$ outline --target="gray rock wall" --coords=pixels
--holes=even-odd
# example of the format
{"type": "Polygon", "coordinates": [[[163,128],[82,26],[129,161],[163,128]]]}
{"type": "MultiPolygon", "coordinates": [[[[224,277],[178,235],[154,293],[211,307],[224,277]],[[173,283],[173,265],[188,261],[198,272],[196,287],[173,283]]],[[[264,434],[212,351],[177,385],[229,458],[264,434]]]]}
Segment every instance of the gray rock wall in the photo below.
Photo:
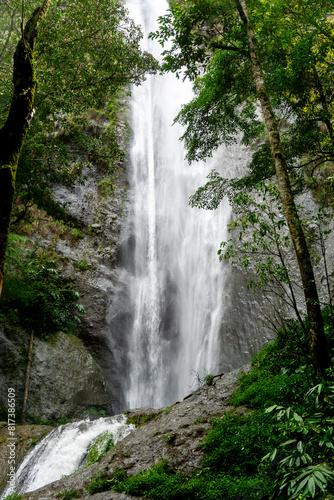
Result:
{"type": "MultiPolygon", "coordinates": [[[[33,351],[34,351],[29,380],[29,390],[27,404],[27,416],[42,421],[51,420],[55,421],[65,417],[83,417],[86,410],[93,408],[110,412],[111,406],[106,384],[102,371],[79,339],[71,335],[60,332],[49,341],[45,341],[35,338],[33,351]]],[[[24,333],[9,338],[0,330],[0,340],[2,347],[0,358],[0,407],[7,408],[7,400],[8,388],[15,388],[16,402],[17,421],[19,421],[22,408],[29,337],[24,333]]]]}

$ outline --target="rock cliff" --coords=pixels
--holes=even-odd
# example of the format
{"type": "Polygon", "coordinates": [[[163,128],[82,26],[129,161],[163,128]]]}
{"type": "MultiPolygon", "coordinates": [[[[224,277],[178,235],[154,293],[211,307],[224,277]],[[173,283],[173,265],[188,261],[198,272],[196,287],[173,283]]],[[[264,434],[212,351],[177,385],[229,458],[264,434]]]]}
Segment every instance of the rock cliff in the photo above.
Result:
{"type": "MultiPolygon", "coordinates": [[[[35,338],[33,359],[31,365],[27,406],[28,419],[38,421],[56,421],[62,418],[83,416],[84,412],[92,408],[111,412],[110,402],[105,380],[102,371],[77,337],[60,332],[49,341],[45,341],[35,338]]],[[[26,356],[28,339],[25,334],[8,337],[0,330],[0,340],[2,347],[2,351],[0,363],[0,396],[1,406],[7,407],[8,388],[14,388],[16,396],[16,418],[18,423],[22,409],[23,395],[25,382],[26,356]]]]}
{"type": "Polygon", "coordinates": [[[31,500],[49,500],[59,498],[63,492],[76,490],[82,499],[107,500],[116,499],[121,500],[133,497],[112,491],[91,495],[87,494],[87,487],[91,479],[100,472],[110,475],[117,470],[126,468],[128,475],[133,475],[142,470],[146,470],[163,459],[169,461],[173,467],[182,473],[187,474],[199,467],[203,454],[198,446],[210,426],[210,418],[222,415],[226,412],[233,410],[229,403],[229,399],[233,392],[240,374],[249,369],[247,365],[224,376],[218,376],[214,378],[211,385],[203,385],[188,396],[181,402],[177,402],[173,406],[157,410],[147,409],[133,410],[126,413],[132,422],[136,422],[140,425],[129,435],[108,452],[100,461],[73,474],[33,492],[25,494],[24,498],[31,500]]]}

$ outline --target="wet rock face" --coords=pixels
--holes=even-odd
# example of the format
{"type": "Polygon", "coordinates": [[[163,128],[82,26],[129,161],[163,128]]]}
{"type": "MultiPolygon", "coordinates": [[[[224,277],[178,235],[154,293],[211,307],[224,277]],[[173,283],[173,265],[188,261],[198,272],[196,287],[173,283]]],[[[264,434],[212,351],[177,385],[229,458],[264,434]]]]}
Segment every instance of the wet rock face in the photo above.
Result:
{"type": "Polygon", "coordinates": [[[127,234],[125,236],[123,229],[130,203],[128,197],[127,163],[123,162],[119,167],[118,173],[113,180],[113,189],[107,192],[101,191],[100,187],[108,178],[107,174],[95,167],[86,172],[87,179],[83,187],[77,183],[69,187],[55,185],[54,192],[55,198],[58,202],[67,203],[70,215],[81,224],[82,236],[74,244],[65,240],[58,240],[56,247],[57,254],[68,260],[63,272],[73,280],[75,289],[80,293],[81,301],[86,310],[79,332],[79,337],[101,368],[105,376],[113,413],[124,407],[121,384],[125,362],[126,350],[120,353],[114,346],[122,345],[124,334],[124,322],[119,309],[111,326],[108,320],[108,310],[118,292],[119,284],[118,267],[127,234]]]}
{"type": "MultiPolygon", "coordinates": [[[[103,374],[101,370],[78,338],[59,332],[50,343],[36,338],[34,342],[34,353],[30,372],[27,408],[27,415],[33,416],[41,420],[57,420],[64,417],[82,416],[85,411],[92,407],[110,412],[111,406],[106,384],[103,374]]],[[[25,380],[26,356],[29,338],[25,335],[9,338],[0,330],[0,341],[3,347],[0,357],[0,407],[7,408],[7,392],[9,387],[15,388],[17,417],[19,418],[22,405],[25,380]]]]}
{"type": "Polygon", "coordinates": [[[100,471],[106,472],[109,476],[118,469],[126,469],[129,475],[134,475],[153,466],[162,459],[169,461],[172,466],[184,474],[189,474],[199,466],[203,455],[199,445],[206,433],[210,427],[210,419],[215,416],[219,416],[232,409],[228,401],[233,392],[240,374],[249,369],[249,364],[224,376],[214,377],[210,385],[204,385],[185,398],[184,400],[164,409],[140,409],[127,412],[127,416],[131,421],[139,424],[138,428],[120,442],[97,463],[38,490],[24,495],[28,500],[47,500],[56,499],[60,492],[72,490],[77,490],[83,499],[106,500],[126,500],[134,497],[111,491],[90,496],[87,492],[87,487],[91,479],[100,471]]]}

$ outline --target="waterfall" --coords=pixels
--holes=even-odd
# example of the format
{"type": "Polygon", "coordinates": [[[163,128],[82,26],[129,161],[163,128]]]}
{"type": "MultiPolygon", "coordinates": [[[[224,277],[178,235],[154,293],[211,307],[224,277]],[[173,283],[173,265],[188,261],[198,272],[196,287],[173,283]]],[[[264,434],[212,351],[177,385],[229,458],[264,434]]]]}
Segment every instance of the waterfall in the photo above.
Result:
{"type": "MultiPolygon", "coordinates": [[[[115,444],[129,434],[134,429],[134,425],[126,425],[126,418],[123,414],[112,417],[100,418],[94,421],[85,420],[59,426],[33,447],[26,456],[16,472],[14,489],[16,493],[22,493],[32,491],[59,479],[64,475],[70,474],[81,467],[91,446],[97,438],[107,432],[111,433],[113,437],[113,443],[115,444]]],[[[6,497],[10,492],[10,488],[8,485],[3,492],[1,498],[6,497]]]]}
{"type": "MultiPolygon", "coordinates": [[[[126,406],[131,408],[145,406],[158,407],[173,403],[187,394],[194,379],[193,371],[200,373],[216,373],[219,369],[219,333],[223,311],[222,299],[225,276],[224,266],[218,261],[217,252],[221,241],[226,235],[226,225],[230,216],[230,207],[225,203],[214,213],[191,208],[188,204],[189,196],[206,182],[206,176],[212,168],[218,169],[222,162],[221,153],[205,165],[199,163],[189,166],[184,159],[185,151],[179,138],[182,134],[182,128],[176,124],[172,126],[173,120],[184,103],[188,102],[192,95],[191,85],[170,75],[149,76],[144,84],[132,90],[131,119],[133,138],[131,153],[131,212],[128,222],[128,233],[133,235],[131,249],[127,249],[122,277],[131,305],[131,316],[126,333],[128,353],[124,386],[126,406]]],[[[159,58],[161,47],[157,42],[147,40],[148,33],[157,28],[157,18],[166,12],[168,5],[165,0],[131,0],[126,3],[132,17],[144,30],[144,48],[159,58]]],[[[225,150],[225,166],[229,156],[225,150]]]]}

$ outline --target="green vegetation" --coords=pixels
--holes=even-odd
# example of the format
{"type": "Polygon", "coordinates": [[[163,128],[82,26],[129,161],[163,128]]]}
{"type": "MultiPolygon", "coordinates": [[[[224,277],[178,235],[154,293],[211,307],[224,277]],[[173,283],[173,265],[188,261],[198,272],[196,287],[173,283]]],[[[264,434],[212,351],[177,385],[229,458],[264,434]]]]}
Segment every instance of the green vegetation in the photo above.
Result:
{"type": "Polygon", "coordinates": [[[87,263],[86,257],[80,261],[76,262],[75,261],[75,266],[82,272],[92,269],[92,265],[87,263]]]}
{"type": "Polygon", "coordinates": [[[100,197],[107,198],[112,191],[114,190],[115,186],[112,179],[104,179],[98,183],[98,190],[100,197]]]}
{"type": "Polygon", "coordinates": [[[68,186],[76,180],[83,183],[86,174],[82,171],[94,165],[114,175],[124,154],[118,144],[119,109],[125,86],[131,83],[139,85],[147,72],[156,72],[158,65],[152,55],[140,49],[141,31],[128,16],[127,11],[120,0],[82,1],[79,8],[74,1],[64,3],[47,0],[28,0],[24,1],[0,2],[0,28],[2,34],[0,56],[0,133],[2,148],[0,156],[1,195],[0,200],[0,286],[2,285],[7,239],[13,208],[15,204],[13,223],[27,217],[30,208],[35,204],[54,217],[67,220],[67,207],[54,202],[51,185],[58,181],[68,186]]]}
{"type": "Polygon", "coordinates": [[[70,500],[76,498],[80,498],[80,494],[78,491],[74,490],[68,490],[70,491],[65,491],[56,495],[56,497],[61,499],[62,500],[70,500]]]}
{"type": "MultiPolygon", "coordinates": [[[[274,342],[265,346],[261,352],[253,358],[250,372],[241,376],[239,385],[231,400],[237,410],[225,413],[224,417],[211,419],[211,428],[199,446],[204,453],[201,468],[189,476],[184,476],[165,461],[148,470],[133,476],[122,470],[110,476],[101,474],[92,480],[88,490],[91,494],[112,489],[136,496],[141,496],[156,500],[214,500],[243,498],[248,499],[326,499],[334,496],[334,373],[332,367],[327,374],[327,381],[319,382],[315,369],[310,359],[308,339],[298,320],[290,320],[286,329],[280,330],[274,342]]],[[[326,334],[331,356],[334,355],[333,311],[328,308],[323,311],[326,334]]],[[[161,437],[170,444],[175,440],[174,434],[161,437]]]]}
{"type": "Polygon", "coordinates": [[[147,424],[149,422],[156,419],[158,414],[160,413],[156,412],[155,412],[151,414],[147,414],[137,413],[132,416],[127,418],[127,425],[132,424],[136,426],[136,427],[140,427],[147,424]]]}
{"type": "Polygon", "coordinates": [[[36,246],[30,253],[16,245],[22,240],[14,237],[11,244],[8,255],[7,268],[5,276],[2,296],[0,304],[0,320],[7,333],[19,326],[29,330],[34,330],[36,334],[46,338],[51,334],[59,330],[70,333],[76,332],[80,321],[80,316],[85,312],[83,307],[78,304],[79,294],[73,289],[71,281],[61,276],[57,263],[46,259],[36,246]]]}
{"type": "Polygon", "coordinates": [[[90,483],[87,489],[88,493],[92,495],[100,492],[107,491],[111,489],[111,482],[108,478],[106,474],[101,473],[93,478],[90,482],[90,483]]]}
{"type": "Polygon", "coordinates": [[[88,457],[87,459],[86,466],[88,466],[99,461],[104,454],[111,449],[114,445],[113,435],[109,432],[106,432],[101,435],[97,437],[93,444],[88,453],[88,457]]]}
{"type": "Polygon", "coordinates": [[[163,437],[163,438],[166,442],[168,444],[173,444],[174,440],[175,442],[176,436],[175,434],[169,434],[163,437]]]}
{"type": "MultiPolygon", "coordinates": [[[[72,419],[66,417],[62,417],[56,420],[52,419],[42,420],[39,416],[30,413],[28,416],[30,422],[36,425],[42,425],[49,426],[58,427],[62,425],[67,424],[72,422],[72,419]]],[[[31,443],[31,445],[35,445],[39,440],[39,439],[34,442],[31,443]]]]}
{"type": "Polygon", "coordinates": [[[211,374],[207,374],[204,378],[204,384],[209,386],[213,385],[213,383],[215,376],[211,374]]]}
{"type": "Polygon", "coordinates": [[[4,498],[4,500],[23,500],[24,497],[21,494],[13,493],[9,495],[4,498]]]}
{"type": "Polygon", "coordinates": [[[102,409],[92,407],[88,409],[83,412],[84,415],[97,415],[100,417],[105,417],[106,415],[106,411],[102,409]]]}

